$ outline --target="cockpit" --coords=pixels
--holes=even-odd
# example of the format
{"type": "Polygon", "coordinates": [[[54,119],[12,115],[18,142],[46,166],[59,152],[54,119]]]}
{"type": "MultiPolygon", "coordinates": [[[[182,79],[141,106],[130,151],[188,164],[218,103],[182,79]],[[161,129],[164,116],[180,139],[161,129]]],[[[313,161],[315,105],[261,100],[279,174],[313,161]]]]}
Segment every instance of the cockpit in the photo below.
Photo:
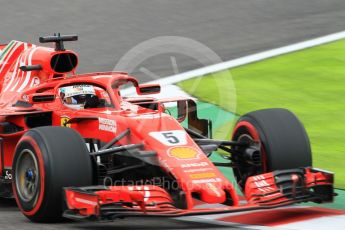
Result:
{"type": "Polygon", "coordinates": [[[71,85],[65,86],[59,88],[59,95],[62,102],[65,106],[75,110],[94,108],[98,108],[113,107],[109,95],[106,90],[98,86],[90,84],[75,84],[71,85]]]}

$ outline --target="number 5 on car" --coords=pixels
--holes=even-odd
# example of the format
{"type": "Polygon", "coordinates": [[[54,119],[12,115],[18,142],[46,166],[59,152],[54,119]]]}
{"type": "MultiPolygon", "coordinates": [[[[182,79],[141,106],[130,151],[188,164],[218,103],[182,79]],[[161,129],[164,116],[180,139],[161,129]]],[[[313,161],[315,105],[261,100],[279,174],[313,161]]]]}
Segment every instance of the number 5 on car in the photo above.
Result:
{"type": "Polygon", "coordinates": [[[159,141],[163,144],[167,146],[186,145],[187,143],[186,132],[182,130],[170,130],[168,131],[150,132],[150,134],[149,135],[159,141]]]}

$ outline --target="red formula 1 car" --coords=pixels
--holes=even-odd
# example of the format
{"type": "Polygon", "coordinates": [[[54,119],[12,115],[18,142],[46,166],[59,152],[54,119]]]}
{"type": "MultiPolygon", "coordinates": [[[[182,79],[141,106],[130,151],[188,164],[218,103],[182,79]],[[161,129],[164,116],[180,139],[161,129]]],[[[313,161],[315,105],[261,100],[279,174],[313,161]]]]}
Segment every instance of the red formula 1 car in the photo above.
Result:
{"type": "Polygon", "coordinates": [[[267,109],[249,113],[241,117],[234,128],[231,140],[211,140],[211,120],[197,118],[196,102],[188,98],[155,99],[147,96],[129,97],[121,96],[121,89],[128,84],[133,85],[138,95],[148,95],[160,92],[160,85],[142,85],[134,78],[122,72],[110,72],[75,75],[74,71],[78,63],[77,54],[64,48],[64,42],[77,40],[77,36],[65,36],[56,35],[40,38],[41,43],[54,42],[55,48],[42,47],[16,40],[1,46],[0,69],[0,108],[1,166],[0,196],[5,197],[14,197],[22,213],[31,220],[37,222],[60,221],[63,217],[96,220],[110,220],[131,216],[149,216],[172,217],[192,215],[223,213],[272,208],[305,201],[328,202],[333,201],[333,173],[312,168],[311,150],[307,134],[300,121],[290,112],[284,109],[267,109]],[[212,163],[208,157],[217,148],[229,153],[226,163],[212,163]],[[216,166],[233,167],[236,183],[228,180],[216,166]],[[166,112],[167,102],[176,104],[176,118],[166,112]],[[201,208],[194,205],[200,201],[211,204],[222,204],[211,208],[201,208]],[[246,203],[239,202],[239,194],[236,190],[237,185],[243,193],[246,203]]]}

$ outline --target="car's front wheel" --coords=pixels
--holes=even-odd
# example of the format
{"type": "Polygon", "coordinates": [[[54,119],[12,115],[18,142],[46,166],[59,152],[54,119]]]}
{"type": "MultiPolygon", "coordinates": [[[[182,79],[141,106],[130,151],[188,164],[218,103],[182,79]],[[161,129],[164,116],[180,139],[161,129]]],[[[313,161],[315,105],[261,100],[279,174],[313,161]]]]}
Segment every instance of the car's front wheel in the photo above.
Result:
{"type": "Polygon", "coordinates": [[[34,222],[58,222],[62,220],[63,204],[63,187],[74,186],[87,186],[92,185],[92,167],[90,158],[84,142],[82,138],[77,132],[72,129],[61,127],[40,127],[28,131],[19,141],[15,151],[15,155],[13,163],[13,191],[18,206],[24,215],[34,222]]]}
{"type": "Polygon", "coordinates": [[[233,155],[234,170],[234,174],[239,185],[243,190],[247,178],[259,174],[276,170],[291,169],[295,168],[312,166],[312,161],[311,150],[308,136],[304,127],[297,117],[291,112],[285,109],[264,109],[248,113],[240,117],[234,129],[232,139],[235,141],[252,143],[259,146],[259,156],[253,156],[259,159],[254,165],[252,161],[247,161],[243,160],[243,156],[233,155]]]}

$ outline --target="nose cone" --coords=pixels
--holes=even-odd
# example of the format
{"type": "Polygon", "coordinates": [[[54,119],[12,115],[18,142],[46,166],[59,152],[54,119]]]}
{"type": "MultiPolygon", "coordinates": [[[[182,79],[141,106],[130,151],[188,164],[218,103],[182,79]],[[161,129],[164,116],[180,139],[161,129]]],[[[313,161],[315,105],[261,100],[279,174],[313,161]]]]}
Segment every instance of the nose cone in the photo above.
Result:
{"type": "Polygon", "coordinates": [[[216,185],[212,183],[208,183],[206,184],[205,184],[200,192],[202,202],[203,201],[209,203],[224,203],[226,199],[226,195],[223,189],[220,188],[216,185]]]}

